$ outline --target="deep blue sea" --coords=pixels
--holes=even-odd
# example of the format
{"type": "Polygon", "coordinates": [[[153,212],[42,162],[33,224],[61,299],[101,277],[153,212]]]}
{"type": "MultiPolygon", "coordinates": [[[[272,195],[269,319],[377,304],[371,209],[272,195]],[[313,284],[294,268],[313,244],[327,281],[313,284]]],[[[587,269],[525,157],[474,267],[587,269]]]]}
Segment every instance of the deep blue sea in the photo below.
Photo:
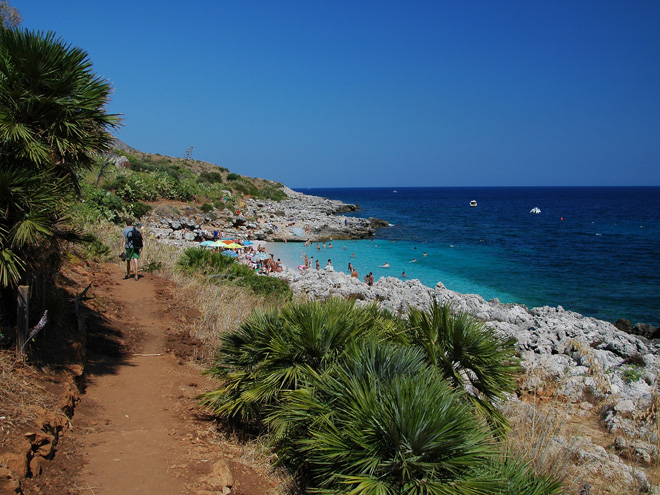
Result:
{"type": "Polygon", "coordinates": [[[320,259],[323,267],[330,258],[336,270],[346,271],[349,261],[355,266],[361,278],[371,271],[376,279],[385,276],[416,278],[432,288],[439,280],[449,289],[464,293],[478,293],[487,299],[496,298],[503,302],[523,303],[530,307],[546,305],[556,306],[609,321],[625,318],[633,321],[660,325],[660,187],[499,187],[495,188],[395,188],[360,188],[298,189],[302,192],[361,205],[355,216],[381,218],[390,222],[390,227],[380,230],[373,240],[349,241],[334,240],[332,249],[293,243],[279,245],[273,250],[290,266],[300,265],[302,252],[320,259]],[[530,214],[532,207],[541,208],[541,214],[530,214]],[[477,200],[478,207],[469,207],[470,200],[477,200]],[[390,268],[382,268],[386,261],[390,268]]]}

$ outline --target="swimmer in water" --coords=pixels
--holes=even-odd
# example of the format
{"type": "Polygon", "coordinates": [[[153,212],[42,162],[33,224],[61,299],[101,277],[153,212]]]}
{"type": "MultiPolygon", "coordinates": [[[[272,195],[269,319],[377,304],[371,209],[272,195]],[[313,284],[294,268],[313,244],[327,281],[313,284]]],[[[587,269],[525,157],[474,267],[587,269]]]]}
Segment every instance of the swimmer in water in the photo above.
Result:
{"type": "Polygon", "coordinates": [[[390,266],[388,262],[385,262],[384,265],[381,265],[382,268],[389,268],[390,266]]]}

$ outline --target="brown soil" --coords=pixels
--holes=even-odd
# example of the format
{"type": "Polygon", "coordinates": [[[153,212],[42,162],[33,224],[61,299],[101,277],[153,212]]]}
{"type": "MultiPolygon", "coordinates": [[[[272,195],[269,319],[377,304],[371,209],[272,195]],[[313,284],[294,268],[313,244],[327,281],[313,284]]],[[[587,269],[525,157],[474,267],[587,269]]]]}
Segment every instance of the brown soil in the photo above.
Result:
{"type": "Polygon", "coordinates": [[[273,493],[279,488],[268,473],[244,460],[244,450],[220,438],[215,422],[194,402],[197,395],[214,387],[214,382],[201,375],[201,368],[191,363],[199,343],[188,334],[185,327],[198,316],[191,309],[173,307],[173,287],[170,282],[149,274],[141,274],[139,281],[123,278],[123,268],[112,264],[96,265],[91,271],[81,266],[68,276],[82,289],[91,281],[86,362],[84,376],[84,392],[71,420],[70,427],[61,437],[52,460],[46,461],[41,475],[21,480],[24,494],[122,494],[133,493],[162,495],[228,493],[225,484],[232,484],[231,494],[251,495],[273,493]],[[226,466],[230,469],[234,481],[224,482],[226,466]]]}

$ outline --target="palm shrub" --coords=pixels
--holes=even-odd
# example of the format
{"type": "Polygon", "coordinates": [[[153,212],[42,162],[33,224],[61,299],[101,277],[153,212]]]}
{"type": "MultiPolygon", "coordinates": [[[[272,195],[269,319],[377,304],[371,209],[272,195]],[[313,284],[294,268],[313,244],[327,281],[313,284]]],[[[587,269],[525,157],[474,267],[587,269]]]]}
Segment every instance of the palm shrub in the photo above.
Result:
{"type": "Polygon", "coordinates": [[[337,377],[351,376],[360,382],[369,385],[376,381],[389,381],[395,376],[414,375],[428,368],[425,358],[421,350],[410,346],[404,347],[381,341],[377,338],[369,337],[354,342],[347,346],[344,354],[323,374],[311,373],[305,387],[283,392],[280,407],[274,408],[265,420],[271,431],[271,440],[276,447],[278,455],[278,460],[290,468],[298,469],[305,464],[305,457],[300,448],[300,441],[308,437],[310,426],[316,422],[319,416],[326,413],[327,405],[333,398],[326,392],[329,382],[336,385],[337,377]]]}
{"type": "Polygon", "coordinates": [[[88,169],[94,164],[95,153],[109,150],[111,138],[108,131],[117,127],[119,123],[118,116],[109,114],[104,110],[111,92],[111,84],[92,72],[92,64],[84,50],[67,44],[53,34],[14,29],[0,31],[0,133],[2,154],[21,161],[22,165],[38,169],[52,165],[59,176],[66,177],[68,182],[74,186],[78,184],[77,171],[88,169]]]}
{"type": "Polygon", "coordinates": [[[178,261],[178,266],[182,269],[191,272],[195,272],[207,274],[216,274],[222,272],[228,268],[238,264],[233,259],[220,253],[203,248],[187,248],[178,261]]]}
{"type": "Polygon", "coordinates": [[[309,475],[310,492],[322,493],[389,494],[490,494],[496,492],[500,485],[497,475],[481,467],[490,464],[495,451],[489,429],[475,417],[472,407],[445,382],[437,370],[429,368],[401,374],[393,373],[380,377],[371,373],[361,376],[354,375],[350,369],[339,369],[331,379],[324,380],[322,393],[309,396],[308,403],[299,405],[315,412],[314,421],[310,423],[306,437],[297,442],[297,447],[306,461],[306,471],[309,475]]]}
{"type": "Polygon", "coordinates": [[[104,110],[112,87],[91,71],[91,63],[84,51],[66,44],[52,33],[44,34],[15,29],[0,31],[0,169],[3,192],[0,219],[0,282],[4,288],[16,285],[27,274],[49,277],[59,264],[60,240],[81,238],[65,225],[65,200],[70,190],[78,192],[78,173],[92,166],[96,152],[108,150],[111,137],[107,131],[118,126],[119,119],[104,110]]]}
{"type": "Polygon", "coordinates": [[[306,387],[284,393],[280,406],[272,410],[267,419],[279,460],[298,473],[303,483],[311,493],[400,494],[450,494],[552,495],[560,493],[561,484],[553,477],[536,475],[529,465],[514,457],[501,454],[500,447],[471,403],[463,400],[463,395],[448,384],[437,367],[430,367],[421,347],[396,345],[369,339],[349,346],[344,354],[324,374],[312,374],[306,387]]]}
{"type": "Polygon", "coordinates": [[[450,304],[439,305],[435,300],[428,311],[410,309],[407,322],[409,339],[411,343],[423,349],[429,363],[439,369],[445,378],[458,390],[464,392],[477,408],[500,433],[504,432],[507,426],[506,419],[495,407],[499,401],[504,400],[506,394],[514,392],[517,385],[515,378],[520,369],[515,354],[515,339],[502,338],[488,329],[480,322],[466,312],[453,313],[450,304]]]}
{"type": "Polygon", "coordinates": [[[323,302],[319,301],[287,304],[280,310],[257,311],[236,330],[223,335],[217,358],[210,373],[224,382],[220,389],[201,396],[201,401],[221,417],[251,419],[260,418],[279,403],[284,392],[305,387],[312,375],[321,374],[341,356],[349,344],[371,335],[385,336],[391,329],[391,322],[386,318],[379,318],[372,308],[358,308],[353,302],[337,298],[323,302]]]}
{"type": "Polygon", "coordinates": [[[40,265],[39,260],[49,254],[46,249],[41,250],[37,249],[37,243],[55,237],[60,230],[61,212],[60,204],[64,189],[63,180],[54,179],[50,181],[43,181],[43,174],[29,169],[7,164],[4,157],[0,157],[0,220],[0,284],[4,287],[16,284],[26,269],[35,269],[40,265]]]}

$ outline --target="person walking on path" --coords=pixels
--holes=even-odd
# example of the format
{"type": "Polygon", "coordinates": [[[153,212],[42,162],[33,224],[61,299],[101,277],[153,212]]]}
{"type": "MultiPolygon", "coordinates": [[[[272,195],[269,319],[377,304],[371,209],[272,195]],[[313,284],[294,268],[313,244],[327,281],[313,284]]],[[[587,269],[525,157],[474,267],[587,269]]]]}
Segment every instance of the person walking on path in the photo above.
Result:
{"type": "Polygon", "coordinates": [[[126,226],[122,231],[122,249],[125,250],[126,258],[126,270],[125,279],[128,279],[131,275],[131,265],[133,263],[135,280],[138,280],[138,263],[140,256],[140,251],[142,247],[142,241],[139,242],[140,246],[136,246],[137,230],[136,228],[132,226],[132,219],[126,219],[126,226]]]}

